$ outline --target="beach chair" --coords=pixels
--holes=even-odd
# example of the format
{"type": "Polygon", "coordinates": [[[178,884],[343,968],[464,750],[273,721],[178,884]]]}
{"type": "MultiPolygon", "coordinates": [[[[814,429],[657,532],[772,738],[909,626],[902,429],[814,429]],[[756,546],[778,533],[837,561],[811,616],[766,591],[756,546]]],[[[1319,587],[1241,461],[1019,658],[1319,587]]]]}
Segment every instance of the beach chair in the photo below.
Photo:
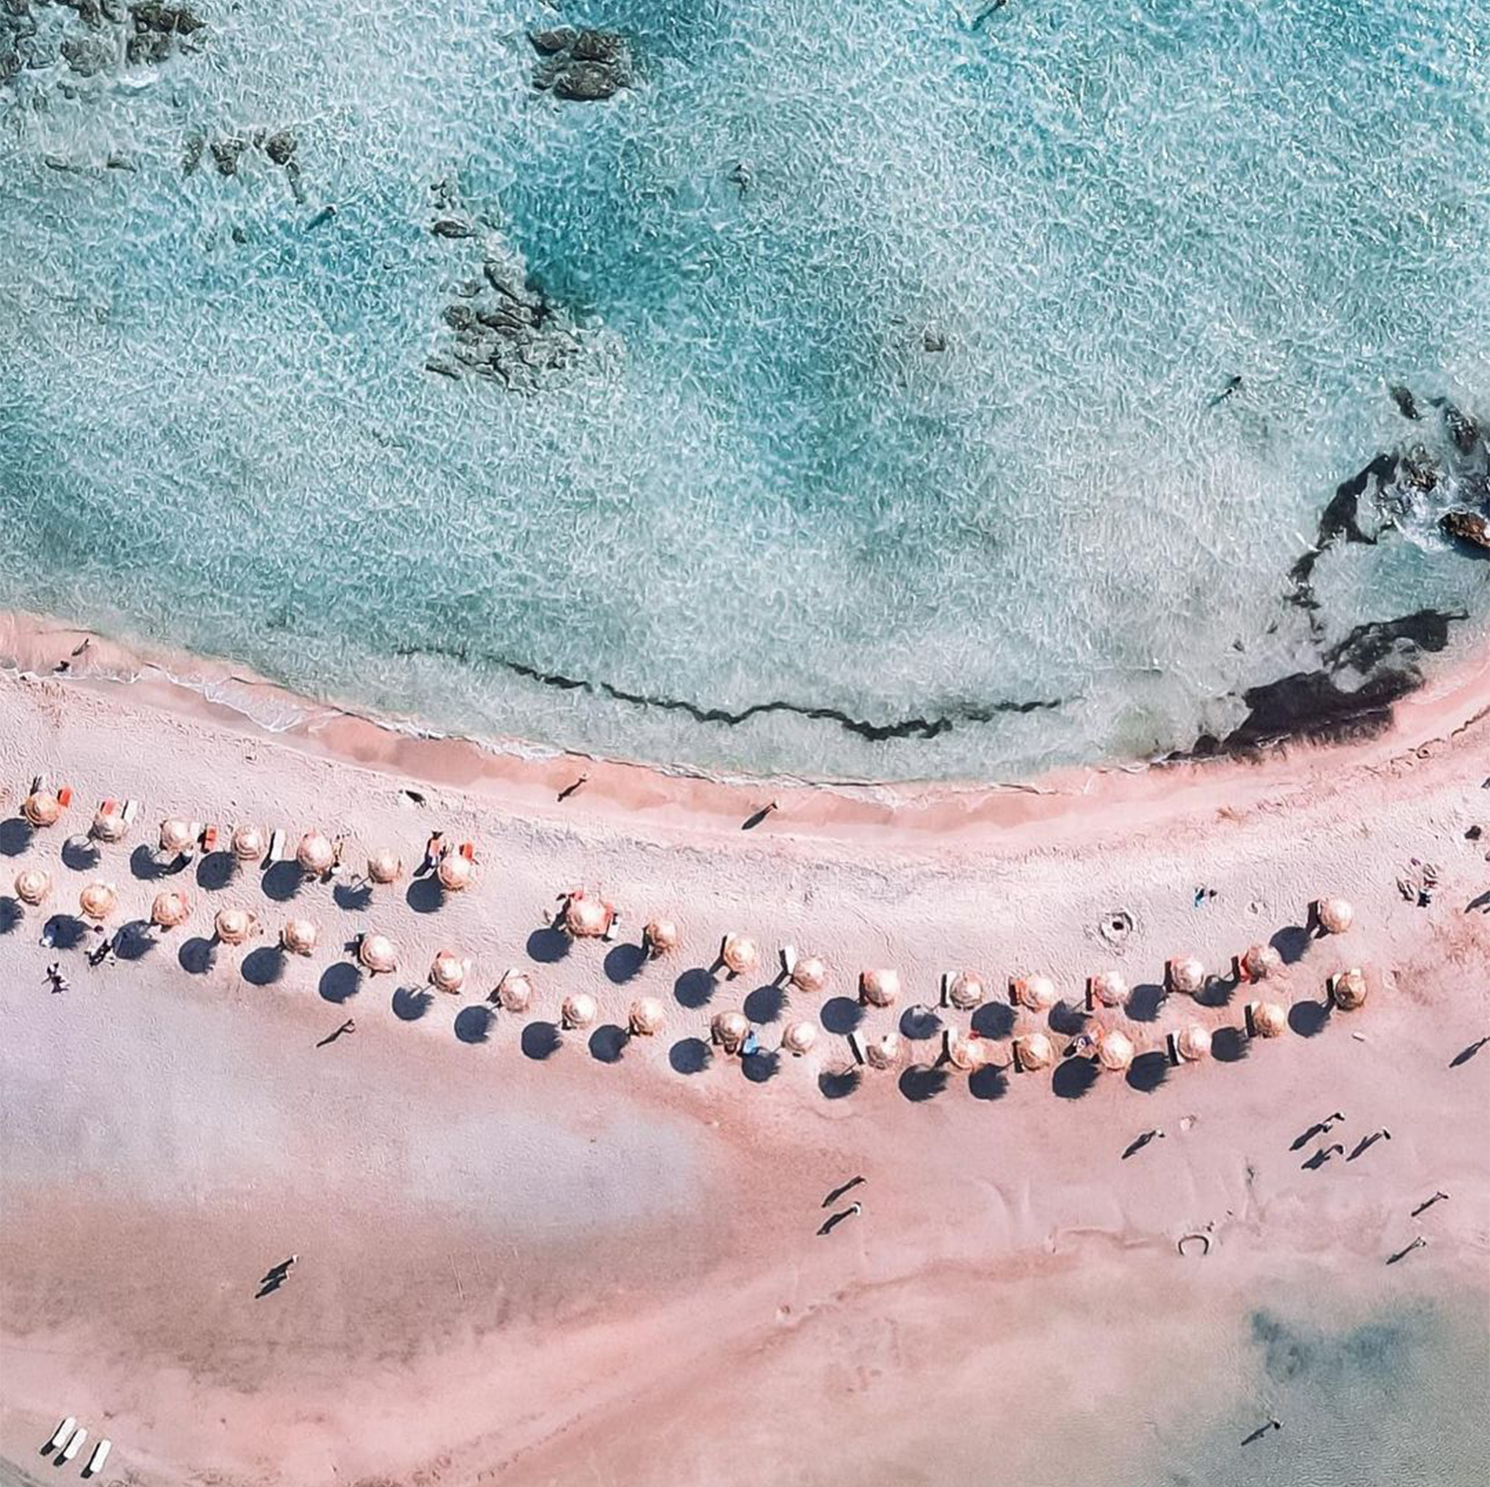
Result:
{"type": "Polygon", "coordinates": [[[286,841],[286,835],[283,828],[275,828],[270,837],[267,860],[272,863],[283,859],[286,841]]]}
{"type": "Polygon", "coordinates": [[[63,1419],[44,1448],[44,1452],[50,1452],[60,1449],[64,1443],[71,1435],[77,1424],[76,1418],[70,1416],[63,1419]]]}
{"type": "Polygon", "coordinates": [[[133,824],[138,815],[140,808],[140,802],[134,799],[126,799],[123,804],[122,815],[126,824],[133,824]]]}
{"type": "Polygon", "coordinates": [[[62,1453],[61,1460],[65,1462],[70,1462],[76,1457],[87,1437],[87,1430],[80,1427],[75,1431],[62,1453]]]}
{"type": "Polygon", "coordinates": [[[220,837],[219,829],[216,825],[208,823],[203,825],[198,838],[202,850],[206,855],[217,851],[220,837]]]}
{"type": "Polygon", "coordinates": [[[943,1008],[950,1007],[949,993],[952,982],[955,976],[954,972],[945,971],[941,973],[939,987],[939,1006],[943,1008]]]}
{"type": "Polygon", "coordinates": [[[613,942],[618,936],[622,917],[620,911],[612,910],[609,923],[601,939],[607,943],[613,942]]]}
{"type": "Polygon", "coordinates": [[[99,1441],[82,1472],[83,1478],[90,1478],[102,1470],[107,1460],[111,1447],[111,1441],[106,1438],[99,1441]]]}
{"type": "Polygon", "coordinates": [[[460,856],[468,862],[474,863],[476,853],[474,842],[467,841],[460,844],[458,851],[460,856]]]}
{"type": "Polygon", "coordinates": [[[864,1065],[867,1061],[864,1046],[860,1035],[856,1032],[849,1032],[847,1040],[852,1054],[859,1065],[864,1065]]]}
{"type": "Polygon", "coordinates": [[[789,979],[794,973],[798,956],[795,945],[782,945],[780,952],[780,959],[784,976],[789,979]]]}

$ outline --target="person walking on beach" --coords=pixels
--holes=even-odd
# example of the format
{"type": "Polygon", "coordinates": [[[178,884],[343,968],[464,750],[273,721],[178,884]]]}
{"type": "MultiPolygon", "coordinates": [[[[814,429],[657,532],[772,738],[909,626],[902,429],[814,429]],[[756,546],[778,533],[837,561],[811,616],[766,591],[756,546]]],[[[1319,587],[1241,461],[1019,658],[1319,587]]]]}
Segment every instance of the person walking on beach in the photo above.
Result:
{"type": "Polygon", "coordinates": [[[1391,1133],[1385,1127],[1366,1136],[1360,1141],[1347,1159],[1352,1161],[1362,1155],[1380,1140],[1391,1140],[1391,1133]]]}
{"type": "Polygon", "coordinates": [[[437,831],[432,833],[427,842],[423,861],[414,876],[419,877],[426,875],[435,869],[444,853],[445,847],[445,840],[443,832],[437,831]]]}
{"type": "Polygon", "coordinates": [[[355,1033],[356,1029],[355,1019],[349,1017],[331,1033],[317,1043],[317,1047],[324,1047],[345,1035],[355,1033]]]}
{"type": "Polygon", "coordinates": [[[54,994],[60,994],[66,992],[68,988],[68,983],[61,970],[60,963],[54,963],[47,967],[46,976],[50,990],[54,994]]]}
{"type": "Polygon", "coordinates": [[[1415,1208],[1410,1215],[1415,1218],[1440,1201],[1445,1201],[1449,1198],[1449,1194],[1443,1191],[1437,1191],[1433,1195],[1415,1208]]]}
{"type": "Polygon", "coordinates": [[[1155,1139],[1163,1139],[1165,1135],[1163,1128],[1153,1128],[1142,1133],[1132,1141],[1123,1153],[1123,1160],[1127,1159],[1142,1149],[1155,1139]]]}
{"type": "Polygon", "coordinates": [[[817,1232],[820,1237],[829,1234],[839,1225],[847,1219],[862,1213],[862,1205],[856,1201],[844,1209],[830,1216],[822,1225],[817,1232]]]}
{"type": "Polygon", "coordinates": [[[116,949],[115,936],[105,936],[94,949],[87,953],[87,962],[90,968],[96,968],[105,963],[114,964],[116,960],[116,949]]]}

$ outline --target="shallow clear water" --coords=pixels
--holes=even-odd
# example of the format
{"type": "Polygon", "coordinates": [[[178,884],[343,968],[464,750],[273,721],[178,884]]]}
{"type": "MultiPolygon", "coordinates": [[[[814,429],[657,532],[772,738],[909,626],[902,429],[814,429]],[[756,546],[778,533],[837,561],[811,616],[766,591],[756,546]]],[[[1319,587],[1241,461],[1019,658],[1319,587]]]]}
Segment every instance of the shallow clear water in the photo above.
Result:
{"type": "Polygon", "coordinates": [[[1290,576],[1336,486],[1382,452],[1420,441],[1445,458],[1436,396],[1490,416],[1490,6],[1480,0],[1140,3],[1123,7],[1017,0],[979,20],[977,0],[616,0],[587,7],[472,0],[406,5],[199,2],[204,25],[157,65],[123,58],[126,28],[33,0],[27,16],[1,20],[0,227],[0,599],[240,659],[307,691],[394,710],[448,730],[520,737],[675,763],[851,776],[1011,775],[1062,762],[1180,747],[1240,719],[1236,690],[1305,668],[1354,624],[1429,607],[1470,609],[1483,635],[1488,566],[1448,549],[1434,525],[1482,464],[1482,449],[1420,493],[1379,546],[1332,546],[1315,569],[1316,614],[1289,605],[1290,576]],[[463,298],[489,259],[510,287],[528,277],[550,312],[511,390],[495,379],[430,373],[458,345],[446,307],[500,303],[493,287],[463,298]],[[568,18],[626,36],[635,84],[600,103],[536,92],[529,30],[568,18]],[[300,185],[253,140],[293,130],[300,185]],[[62,41],[101,46],[86,79],[58,58],[62,41]],[[219,172],[210,145],[245,140],[234,175],[219,172]],[[1426,416],[1406,421],[1386,388],[1411,387],[1426,416]],[[734,724],[630,697],[749,717],[734,724]],[[866,737],[916,718],[949,726],[866,737]],[[439,217],[471,226],[473,237],[437,236],[439,217]],[[592,683],[563,690],[520,670],[592,683]]]}

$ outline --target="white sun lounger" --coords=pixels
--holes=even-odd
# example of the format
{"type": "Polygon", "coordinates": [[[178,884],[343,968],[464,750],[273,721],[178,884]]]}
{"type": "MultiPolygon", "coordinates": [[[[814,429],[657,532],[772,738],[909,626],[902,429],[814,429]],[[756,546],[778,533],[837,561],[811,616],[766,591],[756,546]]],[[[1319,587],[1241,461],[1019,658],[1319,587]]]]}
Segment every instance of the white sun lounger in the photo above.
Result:
{"type": "Polygon", "coordinates": [[[71,1461],[76,1457],[87,1437],[87,1430],[79,1427],[75,1432],[62,1453],[62,1461],[71,1461]]]}
{"type": "Polygon", "coordinates": [[[92,1477],[102,1470],[107,1460],[111,1447],[111,1441],[106,1438],[99,1441],[82,1472],[84,1478],[92,1477]]]}
{"type": "Polygon", "coordinates": [[[615,940],[619,931],[621,920],[621,915],[619,911],[613,911],[610,922],[602,937],[604,942],[611,942],[615,940]]]}
{"type": "Polygon", "coordinates": [[[60,1449],[64,1443],[71,1435],[77,1424],[76,1418],[70,1416],[63,1419],[54,1432],[44,1449],[48,1452],[60,1449]]]}
{"type": "Polygon", "coordinates": [[[945,971],[941,974],[940,983],[940,1004],[943,1008],[950,1006],[949,997],[949,989],[955,973],[945,971]]]}
{"type": "Polygon", "coordinates": [[[268,861],[272,863],[281,860],[284,852],[285,842],[285,831],[281,828],[277,828],[271,833],[268,852],[268,861]]]}
{"type": "Polygon", "coordinates": [[[863,1044],[858,1032],[850,1032],[847,1039],[851,1051],[858,1064],[864,1064],[866,1060],[863,1044]]]}
{"type": "Polygon", "coordinates": [[[126,799],[123,805],[121,814],[126,824],[132,824],[137,817],[140,809],[140,801],[132,799],[126,799]]]}
{"type": "Polygon", "coordinates": [[[794,972],[797,960],[797,951],[794,945],[787,944],[782,946],[780,952],[780,958],[783,972],[789,979],[794,972]]]}

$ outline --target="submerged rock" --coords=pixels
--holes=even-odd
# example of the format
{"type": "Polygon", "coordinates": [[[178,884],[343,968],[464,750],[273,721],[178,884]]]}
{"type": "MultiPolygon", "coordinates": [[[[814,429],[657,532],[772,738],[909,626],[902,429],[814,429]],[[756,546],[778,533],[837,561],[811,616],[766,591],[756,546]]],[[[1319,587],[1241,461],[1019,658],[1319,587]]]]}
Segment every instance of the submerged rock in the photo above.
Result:
{"type": "Polygon", "coordinates": [[[608,98],[631,83],[631,65],[629,51],[625,38],[619,34],[590,28],[578,31],[563,27],[530,34],[530,41],[541,57],[533,76],[533,86],[539,90],[552,90],[557,97],[572,101],[596,101],[608,98]]]}
{"type": "Polygon", "coordinates": [[[549,55],[570,50],[578,35],[572,27],[558,27],[530,33],[529,41],[540,54],[549,55]]]}
{"type": "Polygon", "coordinates": [[[63,39],[60,49],[62,57],[71,71],[83,77],[92,77],[105,70],[114,62],[116,54],[113,44],[104,36],[74,35],[63,39]]]}
{"type": "Polygon", "coordinates": [[[269,136],[264,144],[264,149],[270,160],[281,166],[287,166],[296,152],[298,142],[294,134],[286,129],[269,136]]]}
{"type": "Polygon", "coordinates": [[[435,235],[448,239],[465,239],[475,236],[474,228],[469,224],[457,218],[437,218],[431,225],[431,230],[435,235]]]}
{"type": "Polygon", "coordinates": [[[579,63],[560,71],[553,84],[555,96],[568,100],[587,101],[601,100],[613,96],[624,84],[614,70],[596,63],[579,63]]]}
{"type": "Polygon", "coordinates": [[[237,172],[239,161],[247,146],[247,142],[238,138],[229,138],[223,141],[211,143],[210,150],[219,173],[225,177],[234,176],[237,172]]]}
{"type": "Polygon", "coordinates": [[[1448,536],[1459,541],[1490,551],[1490,523],[1484,515],[1465,510],[1454,510],[1444,514],[1440,519],[1440,528],[1448,536]]]}

